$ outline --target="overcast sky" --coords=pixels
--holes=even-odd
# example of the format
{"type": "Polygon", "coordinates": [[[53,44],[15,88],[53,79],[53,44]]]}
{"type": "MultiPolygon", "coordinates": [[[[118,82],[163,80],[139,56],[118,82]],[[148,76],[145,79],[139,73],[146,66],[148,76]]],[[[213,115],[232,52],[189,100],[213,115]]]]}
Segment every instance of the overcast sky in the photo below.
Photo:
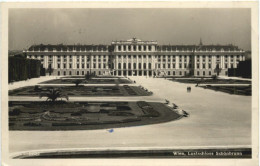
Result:
{"type": "Polygon", "coordinates": [[[245,50],[251,50],[251,25],[250,9],[9,9],[9,50],[28,48],[31,44],[75,44],[79,43],[84,44],[109,44],[114,40],[126,40],[135,37],[144,40],[157,40],[159,44],[198,44],[201,37],[204,44],[234,44],[245,50]]]}

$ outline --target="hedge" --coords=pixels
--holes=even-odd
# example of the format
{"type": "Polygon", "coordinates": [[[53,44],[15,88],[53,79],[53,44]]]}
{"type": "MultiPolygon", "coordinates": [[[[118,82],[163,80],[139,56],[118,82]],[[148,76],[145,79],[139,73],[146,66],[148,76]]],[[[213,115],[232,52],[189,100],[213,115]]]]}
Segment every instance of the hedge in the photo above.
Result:
{"type": "Polygon", "coordinates": [[[23,57],[19,57],[13,56],[8,58],[8,83],[16,81],[25,80],[32,78],[35,78],[40,76],[41,67],[41,62],[38,60],[31,59],[27,59],[23,57]]]}

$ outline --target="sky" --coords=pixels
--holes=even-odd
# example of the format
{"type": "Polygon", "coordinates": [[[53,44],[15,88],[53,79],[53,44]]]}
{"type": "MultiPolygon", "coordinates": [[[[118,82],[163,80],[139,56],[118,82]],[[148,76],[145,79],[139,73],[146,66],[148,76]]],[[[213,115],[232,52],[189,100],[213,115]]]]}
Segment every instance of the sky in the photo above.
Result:
{"type": "Polygon", "coordinates": [[[86,9],[37,9],[9,9],[9,30],[8,34],[9,40],[9,50],[16,50],[25,49],[34,44],[100,44],[110,44],[115,40],[126,40],[135,37],[142,40],[156,40],[159,44],[199,44],[201,37],[203,44],[233,44],[245,50],[251,50],[251,22],[250,9],[215,9],[211,8],[205,9],[179,8],[165,9],[161,8],[153,9],[140,9],[135,8],[119,9],[86,9]]]}

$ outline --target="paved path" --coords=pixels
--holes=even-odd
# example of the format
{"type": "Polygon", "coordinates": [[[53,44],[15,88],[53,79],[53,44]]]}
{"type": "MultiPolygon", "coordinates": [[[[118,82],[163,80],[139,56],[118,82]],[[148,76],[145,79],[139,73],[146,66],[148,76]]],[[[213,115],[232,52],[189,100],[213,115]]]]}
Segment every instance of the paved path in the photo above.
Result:
{"type": "Polygon", "coordinates": [[[205,83],[201,83],[203,84],[198,84],[198,86],[208,86],[206,85],[215,86],[240,86],[238,87],[243,86],[251,86],[251,84],[217,84],[205,83]]]}
{"type": "Polygon", "coordinates": [[[41,82],[46,81],[53,79],[56,79],[62,77],[60,76],[43,76],[45,77],[33,78],[28,80],[15,82],[14,83],[10,83],[8,86],[8,89],[11,90],[26,86],[33,86],[41,82]]]}
{"type": "MultiPolygon", "coordinates": [[[[132,83],[134,84],[80,84],[78,85],[89,86],[122,86],[126,85],[131,86],[137,86],[139,85],[132,83]]],[[[75,84],[37,84],[40,86],[75,86],[75,84]]]]}
{"type": "Polygon", "coordinates": [[[224,79],[230,79],[239,80],[243,80],[252,81],[252,79],[251,78],[247,78],[235,77],[221,76],[219,76],[219,78],[224,79]]]}
{"type": "MultiPolygon", "coordinates": [[[[15,152],[42,149],[83,148],[101,148],[112,149],[116,147],[160,148],[173,147],[212,147],[210,146],[221,147],[225,146],[234,147],[247,147],[251,145],[251,96],[246,96],[232,95],[196,87],[192,88],[191,93],[187,93],[187,86],[191,86],[195,84],[188,84],[180,83],[158,78],[132,77],[133,80],[154,92],[153,99],[166,99],[177,104],[181,108],[190,113],[190,117],[181,119],[181,120],[158,124],[140,126],[136,127],[115,128],[112,133],[104,129],[99,130],[71,131],[9,131],[10,145],[10,152],[15,152]]],[[[113,98],[116,102],[119,98],[113,98]]]]}

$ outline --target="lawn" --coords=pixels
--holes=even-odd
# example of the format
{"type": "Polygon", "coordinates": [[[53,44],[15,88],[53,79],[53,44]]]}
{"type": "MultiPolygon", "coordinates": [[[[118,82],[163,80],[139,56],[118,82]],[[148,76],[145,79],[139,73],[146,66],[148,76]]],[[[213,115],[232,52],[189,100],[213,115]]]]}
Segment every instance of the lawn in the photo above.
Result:
{"type": "Polygon", "coordinates": [[[69,96],[147,96],[152,95],[152,92],[150,92],[137,86],[130,86],[126,85],[122,86],[82,86],[78,85],[80,86],[30,86],[24,87],[9,91],[9,96],[38,96],[42,93],[46,93],[49,89],[53,88],[60,89],[63,93],[68,95],[69,96]]]}
{"type": "Polygon", "coordinates": [[[112,77],[114,78],[107,78],[91,79],[87,80],[83,78],[67,78],[55,79],[47,81],[42,82],[39,84],[75,84],[73,83],[77,80],[81,80],[81,84],[130,84],[134,83],[129,79],[121,78],[116,78],[112,77]]]}
{"type": "Polygon", "coordinates": [[[12,130],[81,130],[102,129],[118,127],[124,127],[160,123],[179,119],[181,116],[165,105],[161,103],[140,101],[136,102],[67,102],[63,101],[49,102],[44,102],[38,101],[32,102],[28,101],[24,102],[18,101],[9,101],[9,129],[12,130]]]}
{"type": "Polygon", "coordinates": [[[206,89],[210,89],[212,90],[219,91],[231,94],[239,95],[243,95],[250,96],[252,95],[252,91],[251,86],[212,86],[209,85],[205,86],[200,86],[206,89]]]}
{"type": "Polygon", "coordinates": [[[194,79],[190,78],[192,79],[187,78],[179,79],[176,78],[171,80],[174,81],[182,83],[189,83],[198,84],[196,83],[203,84],[251,84],[251,81],[243,80],[226,79],[214,79],[208,78],[204,79],[202,78],[198,79],[194,79]]]}

